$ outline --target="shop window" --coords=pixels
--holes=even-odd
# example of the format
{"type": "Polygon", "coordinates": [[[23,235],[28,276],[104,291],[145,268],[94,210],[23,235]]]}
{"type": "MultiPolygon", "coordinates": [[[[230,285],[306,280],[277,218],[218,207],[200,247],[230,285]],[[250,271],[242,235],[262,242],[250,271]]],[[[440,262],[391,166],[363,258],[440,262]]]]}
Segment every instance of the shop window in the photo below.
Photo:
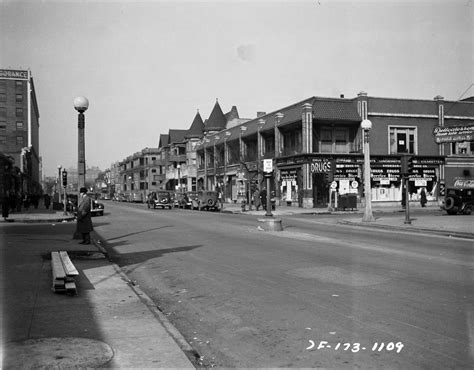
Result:
{"type": "Polygon", "coordinates": [[[454,155],[470,156],[474,155],[474,142],[453,142],[455,143],[451,143],[451,154],[454,155]]]}
{"type": "Polygon", "coordinates": [[[400,154],[405,153],[416,154],[417,143],[416,142],[416,128],[400,127],[389,127],[390,154],[400,154]]]}

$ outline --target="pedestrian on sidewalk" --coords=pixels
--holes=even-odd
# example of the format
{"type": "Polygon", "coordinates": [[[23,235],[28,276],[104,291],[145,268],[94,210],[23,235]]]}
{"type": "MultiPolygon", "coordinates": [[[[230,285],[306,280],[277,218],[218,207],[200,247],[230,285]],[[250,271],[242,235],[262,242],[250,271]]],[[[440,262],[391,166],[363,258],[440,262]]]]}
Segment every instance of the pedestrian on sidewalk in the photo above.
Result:
{"type": "Polygon", "coordinates": [[[426,191],[424,187],[421,189],[420,198],[420,203],[422,207],[425,207],[427,202],[427,200],[426,191]]]}
{"type": "Polygon", "coordinates": [[[44,194],[44,204],[46,209],[48,210],[50,206],[51,202],[51,198],[49,194],[44,194]]]}
{"type": "Polygon", "coordinates": [[[261,207],[260,192],[258,188],[254,191],[253,198],[254,202],[254,206],[255,206],[257,211],[259,211],[260,205],[261,207]]]}
{"type": "Polygon", "coordinates": [[[2,203],[2,216],[4,219],[6,221],[9,215],[9,210],[10,206],[9,201],[9,196],[7,191],[7,194],[3,196],[2,203]]]}
{"type": "Polygon", "coordinates": [[[78,244],[90,244],[90,233],[93,229],[91,218],[91,199],[87,195],[87,190],[84,186],[80,190],[80,196],[78,204],[77,215],[77,233],[80,233],[82,236],[82,241],[78,244]]]}

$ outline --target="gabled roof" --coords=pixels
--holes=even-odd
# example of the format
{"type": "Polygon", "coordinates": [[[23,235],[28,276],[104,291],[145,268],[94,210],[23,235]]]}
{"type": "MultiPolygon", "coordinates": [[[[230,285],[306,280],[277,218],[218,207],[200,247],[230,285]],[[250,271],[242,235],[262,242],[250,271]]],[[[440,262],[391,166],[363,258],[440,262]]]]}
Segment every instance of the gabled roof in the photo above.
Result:
{"type": "Polygon", "coordinates": [[[170,129],[169,132],[168,137],[169,135],[169,144],[180,143],[184,142],[185,140],[185,135],[188,131],[189,130],[175,129],[170,129]]]}
{"type": "Polygon", "coordinates": [[[159,148],[161,148],[167,146],[169,143],[169,136],[166,134],[160,134],[159,142],[158,147],[159,148]]]}
{"type": "Polygon", "coordinates": [[[203,132],[205,128],[204,122],[203,121],[199,113],[198,111],[190,127],[185,136],[185,138],[200,138],[203,136],[203,132]]]}
{"type": "Polygon", "coordinates": [[[206,123],[205,130],[206,131],[220,131],[226,128],[227,119],[223,113],[218,101],[216,101],[215,105],[206,123]]]}

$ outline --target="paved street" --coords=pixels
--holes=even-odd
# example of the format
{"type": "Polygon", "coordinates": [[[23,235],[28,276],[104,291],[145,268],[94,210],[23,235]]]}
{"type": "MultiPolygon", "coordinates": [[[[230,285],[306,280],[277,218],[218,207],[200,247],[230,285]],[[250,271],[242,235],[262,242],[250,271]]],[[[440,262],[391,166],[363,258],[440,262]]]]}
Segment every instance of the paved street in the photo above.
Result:
{"type": "Polygon", "coordinates": [[[147,293],[202,357],[202,364],[210,366],[255,367],[446,368],[467,368],[473,364],[474,300],[474,264],[472,240],[420,233],[404,233],[388,229],[369,229],[338,224],[336,216],[324,215],[283,216],[285,230],[281,232],[263,232],[258,230],[257,216],[181,210],[149,210],[142,204],[106,202],[106,216],[94,219],[95,229],[114,260],[140,288],[147,293]]]}

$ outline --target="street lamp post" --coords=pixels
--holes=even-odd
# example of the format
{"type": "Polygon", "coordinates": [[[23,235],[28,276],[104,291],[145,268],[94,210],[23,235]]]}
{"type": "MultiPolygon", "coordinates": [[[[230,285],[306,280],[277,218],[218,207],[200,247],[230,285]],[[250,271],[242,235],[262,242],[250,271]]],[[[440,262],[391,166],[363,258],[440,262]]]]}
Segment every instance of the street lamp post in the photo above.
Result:
{"type": "Polygon", "coordinates": [[[58,165],[58,178],[57,182],[58,186],[58,203],[61,204],[62,193],[61,188],[61,172],[62,166],[60,165],[58,165]]]}
{"type": "Polygon", "coordinates": [[[364,179],[365,201],[365,210],[362,222],[374,222],[375,220],[372,213],[371,200],[371,178],[370,157],[369,132],[372,127],[372,122],[366,119],[361,122],[361,127],[363,131],[364,153],[364,179]]]}
{"type": "Polygon", "coordinates": [[[178,192],[181,192],[181,179],[180,172],[181,166],[178,162],[177,166],[178,174],[178,192]]]}
{"type": "Polygon", "coordinates": [[[84,112],[88,109],[89,103],[86,97],[79,96],[74,99],[74,108],[79,112],[78,115],[78,191],[83,187],[85,187],[85,174],[86,170],[85,163],[85,119],[84,112]]]}

